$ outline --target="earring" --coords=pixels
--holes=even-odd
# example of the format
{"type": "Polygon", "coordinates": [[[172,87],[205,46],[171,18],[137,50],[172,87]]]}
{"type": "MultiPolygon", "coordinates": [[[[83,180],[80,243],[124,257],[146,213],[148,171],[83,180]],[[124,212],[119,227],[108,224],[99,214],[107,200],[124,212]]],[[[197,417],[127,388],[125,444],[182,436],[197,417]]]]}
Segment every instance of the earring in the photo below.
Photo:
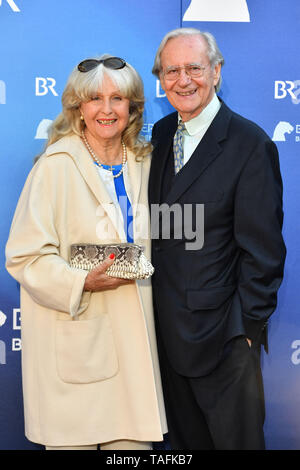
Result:
{"type": "Polygon", "coordinates": [[[80,117],[81,121],[84,121],[84,117],[81,115],[80,117]]]}

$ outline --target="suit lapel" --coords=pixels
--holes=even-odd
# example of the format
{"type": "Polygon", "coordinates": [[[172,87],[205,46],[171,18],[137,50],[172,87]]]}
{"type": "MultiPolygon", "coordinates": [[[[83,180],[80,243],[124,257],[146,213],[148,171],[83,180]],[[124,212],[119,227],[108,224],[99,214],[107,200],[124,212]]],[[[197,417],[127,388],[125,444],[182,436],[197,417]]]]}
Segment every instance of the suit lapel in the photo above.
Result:
{"type": "Polygon", "coordinates": [[[178,118],[177,112],[167,117],[166,125],[160,130],[160,136],[158,139],[159,143],[156,143],[156,134],[153,135],[153,144],[154,148],[149,180],[149,204],[159,204],[161,200],[163,177],[169,155],[172,150],[173,138],[177,128],[178,118]]]}
{"type": "Polygon", "coordinates": [[[220,154],[222,150],[220,143],[222,140],[226,139],[229,123],[232,113],[223,102],[219,111],[196,149],[187,163],[175,177],[172,187],[165,201],[169,206],[176,202],[180,197],[201,175],[205,170],[220,154]]]}
{"type": "Polygon", "coordinates": [[[204,137],[197,147],[189,160],[175,177],[170,191],[168,194],[165,202],[170,205],[177,201],[183,193],[194,183],[211,163],[217,158],[221,151],[220,145],[212,138],[204,137]]]}

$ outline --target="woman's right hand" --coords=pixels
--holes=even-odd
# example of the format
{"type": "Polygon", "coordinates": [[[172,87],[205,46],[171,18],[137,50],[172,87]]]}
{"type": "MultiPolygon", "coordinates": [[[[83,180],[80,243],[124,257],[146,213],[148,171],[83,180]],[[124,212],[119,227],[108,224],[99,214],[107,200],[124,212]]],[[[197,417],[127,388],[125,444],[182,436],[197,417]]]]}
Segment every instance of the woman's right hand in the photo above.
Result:
{"type": "Polygon", "coordinates": [[[135,282],[134,280],[130,280],[113,277],[106,274],[106,270],[113,264],[114,260],[115,259],[107,258],[103,263],[95,268],[89,272],[86,278],[84,286],[84,291],[90,291],[94,292],[115,289],[120,286],[127,284],[130,284],[135,282]]]}

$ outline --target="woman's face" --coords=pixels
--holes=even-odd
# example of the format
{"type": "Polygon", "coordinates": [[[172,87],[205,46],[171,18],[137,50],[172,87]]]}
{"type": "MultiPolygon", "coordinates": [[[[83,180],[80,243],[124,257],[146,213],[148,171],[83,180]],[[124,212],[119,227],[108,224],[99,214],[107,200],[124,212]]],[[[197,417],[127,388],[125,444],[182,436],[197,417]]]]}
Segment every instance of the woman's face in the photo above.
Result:
{"type": "Polygon", "coordinates": [[[106,143],[110,141],[120,140],[123,132],[128,125],[129,117],[129,109],[130,101],[121,94],[119,90],[107,75],[103,81],[102,88],[90,101],[81,103],[80,110],[86,125],[86,136],[91,139],[91,145],[94,138],[99,143],[106,143]]]}

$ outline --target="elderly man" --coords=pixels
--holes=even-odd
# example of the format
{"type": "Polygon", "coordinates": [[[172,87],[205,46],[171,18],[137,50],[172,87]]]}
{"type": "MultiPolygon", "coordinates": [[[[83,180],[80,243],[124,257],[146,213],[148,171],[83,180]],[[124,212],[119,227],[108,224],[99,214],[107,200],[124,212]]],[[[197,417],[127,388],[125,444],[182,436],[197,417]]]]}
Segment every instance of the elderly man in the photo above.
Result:
{"type": "Polygon", "coordinates": [[[158,77],[169,101],[177,111],[160,120],[153,128],[153,155],[149,186],[149,201],[153,208],[161,207],[158,235],[153,237],[153,263],[156,269],[153,279],[153,288],[158,341],[171,447],[175,449],[264,449],[264,401],[260,362],[260,345],[266,346],[267,321],[276,306],[278,289],[282,281],[285,256],[285,247],[281,232],[283,218],[282,205],[282,184],[276,146],[261,128],[230,110],[216,95],[220,83],[223,58],[214,38],[211,34],[188,28],[171,31],[163,39],[156,56],[152,72],[158,77]],[[172,210],[176,207],[182,210],[183,227],[182,236],[178,235],[178,212],[172,210]],[[195,243],[191,242],[190,233],[195,234],[195,243]],[[203,232],[201,244],[199,219],[203,232]],[[168,207],[169,217],[164,217],[168,207]],[[168,220],[171,227],[164,227],[168,220]]]}

